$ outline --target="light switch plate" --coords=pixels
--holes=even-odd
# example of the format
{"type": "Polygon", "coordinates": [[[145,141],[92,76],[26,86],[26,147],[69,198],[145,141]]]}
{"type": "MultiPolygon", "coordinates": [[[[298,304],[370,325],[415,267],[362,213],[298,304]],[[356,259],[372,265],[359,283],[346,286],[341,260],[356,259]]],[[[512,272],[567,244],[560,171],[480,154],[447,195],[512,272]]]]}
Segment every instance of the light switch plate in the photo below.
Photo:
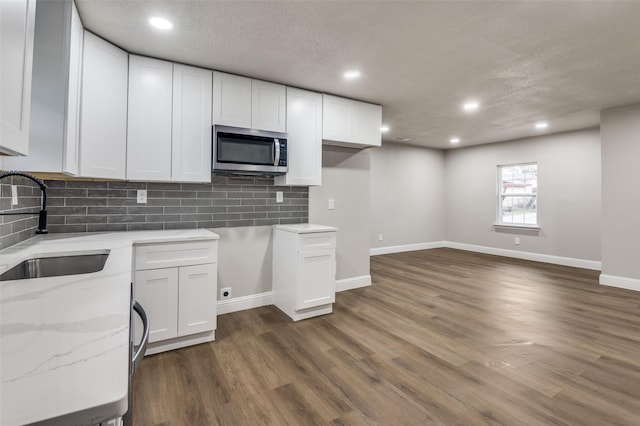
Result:
{"type": "Polygon", "coordinates": [[[329,199],[328,202],[328,209],[331,210],[335,209],[335,206],[334,199],[329,199]]]}
{"type": "Polygon", "coordinates": [[[137,190],[137,203],[139,203],[143,204],[147,203],[147,190],[144,190],[140,189],[142,190],[137,190]]]}
{"type": "Polygon", "coordinates": [[[276,202],[278,203],[282,203],[283,201],[283,191],[277,191],[276,194],[276,202]]]}

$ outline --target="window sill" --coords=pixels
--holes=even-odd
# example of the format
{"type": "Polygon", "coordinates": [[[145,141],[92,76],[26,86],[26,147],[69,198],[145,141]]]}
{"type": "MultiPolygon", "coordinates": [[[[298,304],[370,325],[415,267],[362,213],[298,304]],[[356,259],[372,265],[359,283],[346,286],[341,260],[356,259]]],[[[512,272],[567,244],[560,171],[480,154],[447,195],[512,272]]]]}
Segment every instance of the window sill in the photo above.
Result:
{"type": "Polygon", "coordinates": [[[520,232],[530,234],[538,234],[541,228],[536,225],[529,225],[507,224],[493,224],[494,229],[498,232],[516,233],[520,232]]]}

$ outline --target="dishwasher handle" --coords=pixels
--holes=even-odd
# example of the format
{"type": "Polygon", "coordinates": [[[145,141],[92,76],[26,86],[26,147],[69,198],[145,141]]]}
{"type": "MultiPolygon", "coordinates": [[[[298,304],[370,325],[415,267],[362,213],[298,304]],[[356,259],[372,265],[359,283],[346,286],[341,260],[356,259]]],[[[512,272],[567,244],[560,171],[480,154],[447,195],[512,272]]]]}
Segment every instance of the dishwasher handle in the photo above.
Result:
{"type": "Polygon", "coordinates": [[[133,355],[132,360],[132,368],[134,372],[145,354],[149,338],[149,322],[148,317],[143,307],[136,300],[133,305],[133,309],[138,315],[141,319],[143,324],[143,335],[140,344],[138,348],[133,355]]]}

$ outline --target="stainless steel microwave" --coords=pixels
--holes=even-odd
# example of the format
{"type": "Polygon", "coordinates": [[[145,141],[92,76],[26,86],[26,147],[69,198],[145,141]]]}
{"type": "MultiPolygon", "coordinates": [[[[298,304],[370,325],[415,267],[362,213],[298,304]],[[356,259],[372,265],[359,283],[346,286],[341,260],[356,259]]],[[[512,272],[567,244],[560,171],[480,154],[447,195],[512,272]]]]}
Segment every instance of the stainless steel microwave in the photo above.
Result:
{"type": "Polygon", "coordinates": [[[251,175],[279,175],[284,174],[288,171],[287,156],[287,134],[226,126],[213,126],[212,169],[213,173],[251,175]]]}

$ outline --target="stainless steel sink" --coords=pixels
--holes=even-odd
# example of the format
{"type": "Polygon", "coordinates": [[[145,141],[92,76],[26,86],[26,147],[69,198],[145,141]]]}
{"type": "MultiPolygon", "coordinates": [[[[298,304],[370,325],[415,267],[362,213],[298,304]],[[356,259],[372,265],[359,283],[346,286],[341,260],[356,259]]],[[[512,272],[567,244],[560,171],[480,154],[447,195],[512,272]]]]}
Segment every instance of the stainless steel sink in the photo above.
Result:
{"type": "Polygon", "coordinates": [[[0,281],[5,281],[36,278],[73,275],[83,274],[97,272],[103,269],[109,254],[108,250],[99,253],[85,254],[79,254],[51,257],[43,257],[27,259],[0,275],[0,281]]]}

